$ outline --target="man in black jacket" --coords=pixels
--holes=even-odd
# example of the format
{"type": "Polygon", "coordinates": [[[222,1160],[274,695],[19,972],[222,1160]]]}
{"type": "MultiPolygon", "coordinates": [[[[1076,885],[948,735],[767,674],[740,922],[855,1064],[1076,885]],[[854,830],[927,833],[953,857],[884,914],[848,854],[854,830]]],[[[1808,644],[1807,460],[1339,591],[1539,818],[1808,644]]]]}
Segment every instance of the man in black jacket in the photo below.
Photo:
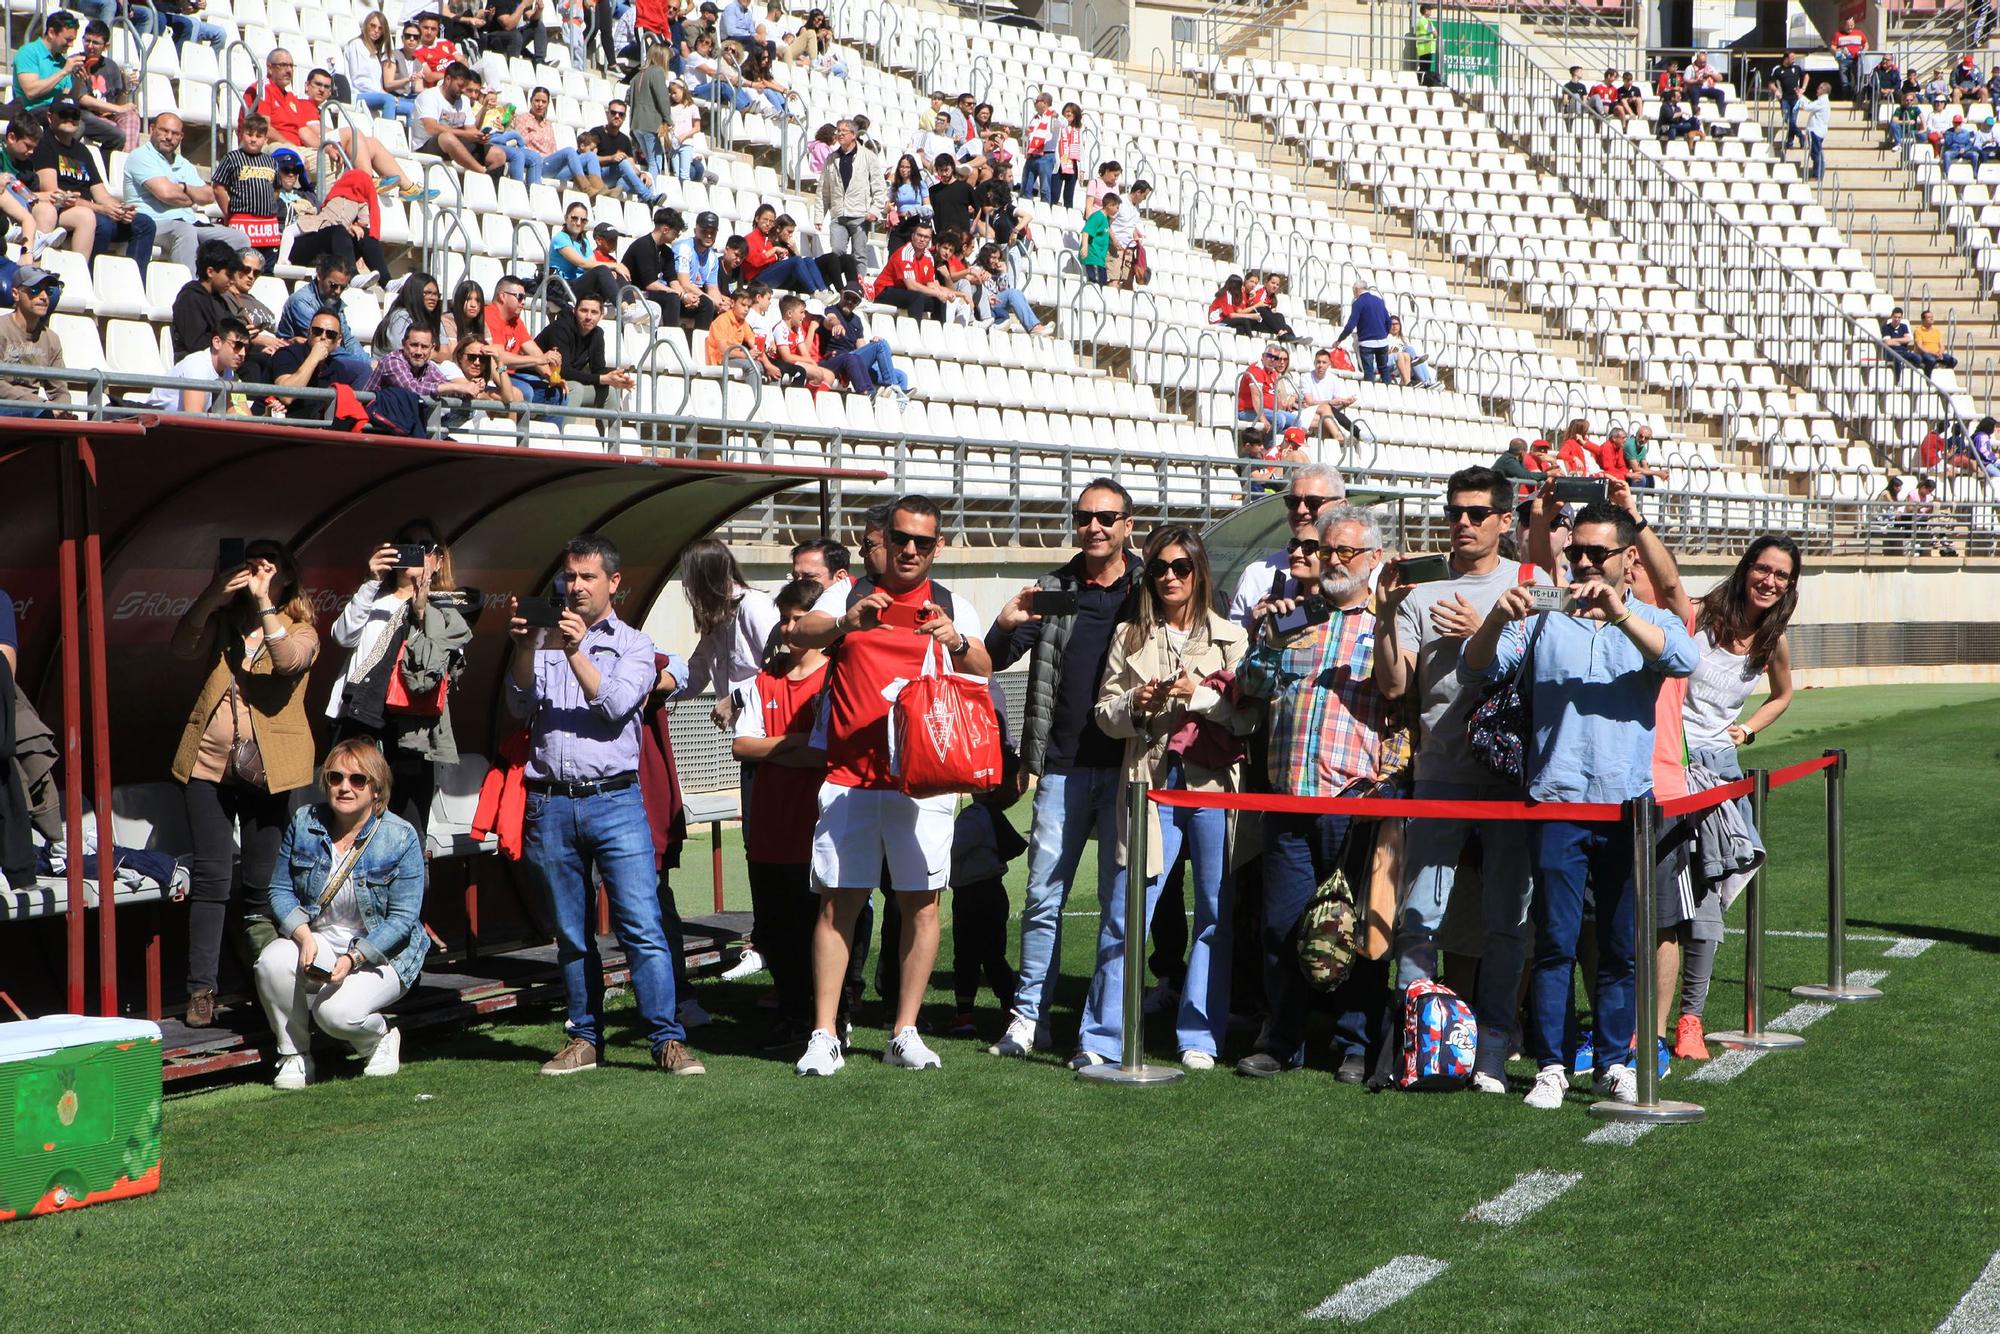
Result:
{"type": "Polygon", "coordinates": [[[1021,786],[1030,774],[1039,776],[1032,809],[1028,882],[1022,916],[1020,976],[1009,1026],[992,1053],[1017,1056],[1049,1044],[1045,999],[1059,970],[1061,914],[1087,838],[1097,837],[1099,883],[1108,885],[1117,870],[1117,818],[1124,745],[1104,734],[1095,721],[1096,700],[1116,628],[1129,617],[1129,601],[1140,574],[1138,555],[1128,547],[1133,520],[1131,494],[1116,480],[1099,477],[1084,488],[1072,512],[1078,556],[1013,597],[995,617],[986,642],[995,673],[1027,654],[1031,661],[1021,745],[1021,786]]]}
{"type": "MultiPolygon", "coordinates": [[[[622,409],[622,392],[632,389],[637,382],[631,372],[606,365],[605,336],[601,323],[604,311],[603,301],[593,294],[579,297],[571,310],[560,312],[545,325],[538,338],[538,344],[561,355],[561,375],[567,388],[566,403],[573,407],[622,409]]],[[[594,424],[607,434],[611,423],[603,419],[595,419],[594,424]]]]}

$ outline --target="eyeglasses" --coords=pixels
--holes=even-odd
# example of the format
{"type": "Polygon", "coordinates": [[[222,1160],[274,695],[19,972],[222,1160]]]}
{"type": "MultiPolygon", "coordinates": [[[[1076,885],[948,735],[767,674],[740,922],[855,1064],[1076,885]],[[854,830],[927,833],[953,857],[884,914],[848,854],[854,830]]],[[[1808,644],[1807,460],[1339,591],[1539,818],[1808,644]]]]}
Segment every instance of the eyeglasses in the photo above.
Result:
{"type": "Polygon", "coordinates": [[[1309,514],[1316,515],[1322,507],[1333,498],[1326,496],[1311,496],[1288,492],[1282,497],[1286,509],[1305,509],[1309,514]]]}
{"type": "Polygon", "coordinates": [[[625,112],[617,110],[609,110],[607,113],[608,118],[612,120],[619,120],[624,118],[625,112]]]}
{"type": "Polygon", "coordinates": [[[248,340],[239,338],[229,338],[225,340],[225,346],[234,350],[245,350],[249,345],[248,340]]]}
{"type": "Polygon", "coordinates": [[[325,786],[330,790],[337,788],[350,787],[357,789],[365,789],[372,785],[372,780],[367,774],[358,772],[351,773],[332,770],[324,770],[323,775],[325,786]]]}
{"type": "Polygon", "coordinates": [[[1350,562],[1361,554],[1381,549],[1375,546],[1357,547],[1342,545],[1333,545],[1324,549],[1329,552],[1342,564],[1350,562]]]}
{"type": "Polygon", "coordinates": [[[311,332],[311,337],[316,340],[322,340],[331,342],[339,339],[339,331],[335,330],[315,328],[311,332]]]}
{"type": "Polygon", "coordinates": [[[1446,504],[1443,508],[1443,512],[1448,522],[1455,523],[1461,518],[1469,519],[1474,526],[1481,525],[1500,511],[1491,506],[1446,504]]]}
{"type": "Polygon", "coordinates": [[[1146,574],[1148,578],[1157,580],[1171,573],[1175,578],[1184,580],[1190,578],[1195,569],[1195,563],[1191,558],[1181,557],[1171,561],[1155,558],[1149,561],[1146,566],[1146,574]]]}
{"type": "Polygon", "coordinates": [[[1780,584],[1789,585],[1793,580],[1792,572],[1760,564],[1751,568],[1751,574],[1762,575],[1780,584]]]}
{"type": "Polygon", "coordinates": [[[1577,544],[1571,543],[1564,548],[1565,557],[1572,565],[1582,565],[1586,564],[1600,566],[1606,563],[1610,558],[1626,551],[1630,547],[1623,545],[1612,547],[1595,544],[1577,544]]]}
{"type": "Polygon", "coordinates": [[[273,70],[286,69],[290,69],[294,68],[294,62],[288,61],[272,61],[268,63],[267,68],[273,70]]]}
{"type": "Polygon", "coordinates": [[[928,555],[935,549],[939,540],[937,536],[912,534],[897,530],[891,530],[887,536],[887,545],[893,548],[912,547],[919,555],[928,555]]]}
{"type": "Polygon", "coordinates": [[[333,296],[342,294],[348,286],[348,282],[344,280],[328,280],[326,291],[328,295],[333,296]]]}
{"type": "Polygon", "coordinates": [[[1287,545],[1287,552],[1291,554],[1300,554],[1311,556],[1319,550],[1320,545],[1316,539],[1308,538],[1295,538],[1287,545]]]}
{"type": "Polygon", "coordinates": [[[1073,510],[1072,516],[1074,526],[1080,529],[1095,525],[1107,530],[1129,517],[1127,512],[1120,510],[1089,510],[1078,508],[1073,510]]]}

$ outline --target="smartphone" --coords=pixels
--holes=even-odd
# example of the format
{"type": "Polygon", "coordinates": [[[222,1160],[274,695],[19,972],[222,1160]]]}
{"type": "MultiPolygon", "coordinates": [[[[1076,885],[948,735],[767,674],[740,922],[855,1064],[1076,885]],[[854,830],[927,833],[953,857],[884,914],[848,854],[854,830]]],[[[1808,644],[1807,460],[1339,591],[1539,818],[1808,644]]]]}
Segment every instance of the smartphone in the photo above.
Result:
{"type": "Polygon", "coordinates": [[[239,537],[229,538],[220,539],[217,570],[234,570],[246,565],[246,540],[239,537]]]}
{"type": "Polygon", "coordinates": [[[892,603],[879,612],[878,620],[881,625],[916,631],[920,629],[937,614],[932,608],[923,608],[901,603],[892,603]]]}
{"type": "Polygon", "coordinates": [[[1537,612],[1568,612],[1574,607],[1573,599],[1568,588],[1536,584],[1527,586],[1530,607],[1537,612]]]}
{"type": "Polygon", "coordinates": [[[1560,477],[1552,481],[1552,498],[1565,503],[1597,503],[1609,501],[1609,479],[1602,477],[1560,477]]]}
{"type": "Polygon", "coordinates": [[[394,543],[396,567],[400,569],[422,569],[425,564],[425,552],[422,544],[414,543],[394,543]]]}
{"type": "Polygon", "coordinates": [[[1027,610],[1034,614],[1043,616],[1075,614],[1079,608],[1079,593],[1074,590],[1052,589],[1037,589],[1030,594],[1027,603],[1027,610]]]}
{"type": "Polygon", "coordinates": [[[529,626],[540,628],[555,628],[559,623],[562,607],[550,598],[533,596],[518,600],[516,615],[529,626]]]}
{"type": "Polygon", "coordinates": [[[330,979],[333,963],[340,956],[322,947],[316,952],[312,961],[306,965],[305,970],[308,976],[321,979],[330,979]]]}
{"type": "Polygon", "coordinates": [[[1301,601],[1289,614],[1274,621],[1274,628],[1278,634],[1288,634],[1307,627],[1324,623],[1330,619],[1332,612],[1331,602],[1323,598],[1315,596],[1301,601]]]}
{"type": "Polygon", "coordinates": [[[1402,584],[1411,585],[1445,580],[1451,577],[1448,558],[1442,554],[1404,557],[1397,565],[1398,578],[1402,584]]]}

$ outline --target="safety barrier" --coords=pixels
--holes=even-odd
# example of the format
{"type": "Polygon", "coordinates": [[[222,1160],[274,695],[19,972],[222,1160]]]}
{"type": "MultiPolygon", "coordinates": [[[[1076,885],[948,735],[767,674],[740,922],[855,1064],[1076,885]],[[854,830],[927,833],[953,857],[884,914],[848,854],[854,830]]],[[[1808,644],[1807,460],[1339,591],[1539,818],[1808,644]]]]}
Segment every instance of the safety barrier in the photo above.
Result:
{"type": "MultiPolygon", "coordinates": [[[[1619,803],[1458,800],[1368,797],[1307,797],[1285,794],[1192,792],[1168,789],[1132,788],[1127,866],[1144,867],[1150,803],[1171,807],[1381,818],[1451,818],[1625,825],[1632,847],[1634,891],[1636,1103],[1606,1099],[1591,1105],[1592,1114],[1612,1120],[1681,1123],[1702,1120],[1706,1111],[1696,1103],[1658,1098],[1657,977],[1653,961],[1658,929],[1657,845],[1661,820],[1696,815],[1738,798],[1751,798],[1755,818],[1761,822],[1767,792],[1826,771],[1829,976],[1827,985],[1795,988],[1793,994],[1831,1001],[1860,1001],[1880,997],[1878,989],[1848,985],[1843,974],[1845,853],[1842,819],[1846,752],[1836,749],[1775,771],[1760,770],[1703,791],[1661,801],[1649,795],[1619,803]]],[[[1183,1075],[1179,1069],[1145,1064],[1142,1025],[1146,876],[1129,874],[1126,878],[1122,1058],[1119,1064],[1083,1068],[1078,1075],[1101,1083],[1169,1084],[1183,1075]]],[[[1752,1047],[1797,1045],[1762,1031],[1759,998],[1763,925],[1760,870],[1746,891],[1746,1020],[1743,1032],[1713,1035],[1720,1044],[1752,1047]]]]}

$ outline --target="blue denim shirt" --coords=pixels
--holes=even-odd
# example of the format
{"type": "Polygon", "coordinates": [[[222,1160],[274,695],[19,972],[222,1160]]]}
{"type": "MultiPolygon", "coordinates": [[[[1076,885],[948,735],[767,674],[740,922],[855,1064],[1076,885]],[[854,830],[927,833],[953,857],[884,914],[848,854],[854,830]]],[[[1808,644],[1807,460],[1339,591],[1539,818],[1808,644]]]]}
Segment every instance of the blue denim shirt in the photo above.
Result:
{"type": "Polygon", "coordinates": [[[1545,622],[1530,663],[1531,678],[1521,684],[1532,713],[1534,737],[1524,761],[1532,800],[1618,803],[1651,791],[1656,698],[1663,678],[1690,676],[1699,658],[1687,628],[1671,615],[1628,596],[1626,606],[1634,615],[1663,629],[1666,639],[1661,657],[1649,665],[1624,630],[1564,614],[1545,613],[1505,626],[1491,664],[1481,674],[1460,663],[1462,680],[1502,680],[1519,666],[1535,622],[1545,622]]]}
{"type": "MultiPolygon", "coordinates": [[[[349,877],[364,927],[354,944],[372,965],[389,964],[406,987],[415,983],[430,941],[419,920],[425,886],[425,867],[419,835],[409,823],[392,813],[373,817],[356,838],[371,840],[349,877]]],[[[284,836],[269,891],[270,911],[285,936],[320,915],[319,900],[333,865],[332,841],[317,803],[296,810],[284,836]]]]}

